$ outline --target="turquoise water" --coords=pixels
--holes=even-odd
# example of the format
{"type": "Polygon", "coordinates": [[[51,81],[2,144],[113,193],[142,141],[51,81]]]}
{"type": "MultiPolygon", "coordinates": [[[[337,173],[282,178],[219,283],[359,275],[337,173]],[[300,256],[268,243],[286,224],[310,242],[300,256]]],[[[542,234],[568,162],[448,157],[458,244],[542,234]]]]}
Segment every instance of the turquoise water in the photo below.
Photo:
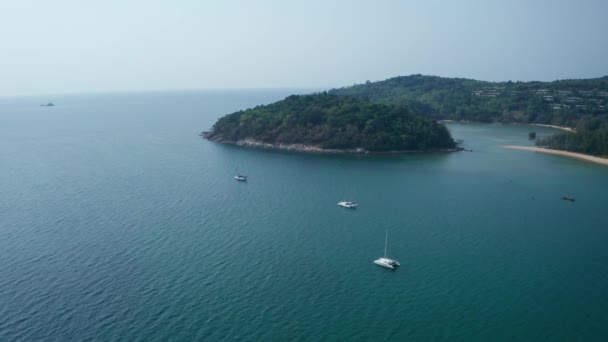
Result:
{"type": "Polygon", "coordinates": [[[452,133],[474,152],[367,157],[306,155],[245,149],[206,142],[196,135],[225,113],[280,99],[292,92],[256,90],[125,94],[0,99],[0,341],[123,340],[127,341],[180,340],[411,340],[482,341],[493,340],[606,340],[608,336],[608,237],[606,211],[608,200],[608,168],[568,158],[499,148],[505,144],[530,144],[526,133],[550,134],[553,129],[477,124],[449,124],[452,133]],[[403,265],[396,272],[380,268],[371,262],[383,253],[385,229],[389,229],[389,254],[403,265]],[[349,196],[361,203],[358,210],[340,209],[335,203],[349,196]],[[248,184],[232,180],[236,169],[250,176],[248,184]],[[565,194],[577,197],[575,204],[560,199],[565,194]],[[58,105],[49,109],[37,105],[51,101],[58,105]]]}

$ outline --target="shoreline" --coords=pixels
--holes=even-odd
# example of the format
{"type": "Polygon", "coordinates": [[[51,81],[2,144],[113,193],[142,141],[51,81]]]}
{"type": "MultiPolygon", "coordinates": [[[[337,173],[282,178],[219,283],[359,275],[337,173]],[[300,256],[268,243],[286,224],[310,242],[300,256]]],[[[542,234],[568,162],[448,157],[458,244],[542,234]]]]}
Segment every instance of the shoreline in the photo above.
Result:
{"type": "Polygon", "coordinates": [[[479,122],[464,120],[458,120],[442,119],[438,119],[435,121],[442,123],[482,123],[484,122],[479,122]]]}
{"type": "Polygon", "coordinates": [[[544,153],[563,156],[574,158],[603,165],[608,167],[608,158],[598,157],[580,153],[558,150],[536,147],[528,146],[508,145],[504,145],[500,147],[511,149],[528,151],[544,153]]]}
{"type": "Polygon", "coordinates": [[[201,134],[205,139],[217,143],[249,148],[268,150],[273,150],[313,154],[339,154],[362,155],[380,155],[403,154],[436,153],[445,153],[462,151],[463,149],[459,147],[448,149],[420,150],[407,150],[385,151],[379,152],[366,150],[362,148],[346,149],[325,149],[317,146],[301,144],[277,144],[267,143],[251,139],[246,139],[235,141],[212,138],[208,138],[201,134]]]}
{"type": "Polygon", "coordinates": [[[570,127],[553,125],[547,124],[525,123],[512,123],[490,122],[489,123],[483,122],[478,122],[463,120],[451,120],[445,119],[447,120],[437,120],[438,122],[453,123],[473,123],[486,124],[490,124],[495,123],[493,124],[512,125],[517,125],[534,126],[552,128],[570,132],[575,132],[575,129],[570,127]]]}
{"type": "Polygon", "coordinates": [[[575,130],[575,129],[570,127],[553,125],[545,124],[523,124],[521,125],[526,125],[535,126],[552,128],[566,131],[570,132],[574,132],[575,130]]]}

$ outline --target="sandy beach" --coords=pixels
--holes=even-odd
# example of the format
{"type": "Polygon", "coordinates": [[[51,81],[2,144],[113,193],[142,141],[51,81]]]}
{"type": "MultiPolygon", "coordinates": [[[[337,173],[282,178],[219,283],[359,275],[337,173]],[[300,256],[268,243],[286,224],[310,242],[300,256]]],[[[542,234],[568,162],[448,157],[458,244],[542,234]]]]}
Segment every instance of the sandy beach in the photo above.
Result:
{"type": "Polygon", "coordinates": [[[608,158],[604,158],[592,156],[584,154],[565,151],[556,150],[536,147],[526,146],[506,145],[501,147],[512,149],[529,151],[545,153],[558,155],[575,158],[596,163],[608,166],[608,158]]]}
{"type": "MultiPolygon", "coordinates": [[[[574,132],[575,130],[576,129],[570,127],[553,125],[545,124],[523,123],[505,123],[508,125],[516,125],[535,126],[553,128],[570,132],[574,132]]],[[[479,123],[477,122],[462,120],[452,120],[446,119],[444,120],[438,120],[439,122],[450,123],[479,123]]]]}
{"type": "Polygon", "coordinates": [[[573,128],[562,126],[553,125],[543,124],[526,124],[524,125],[536,126],[553,128],[562,130],[570,132],[573,132],[574,130],[573,128]]]}

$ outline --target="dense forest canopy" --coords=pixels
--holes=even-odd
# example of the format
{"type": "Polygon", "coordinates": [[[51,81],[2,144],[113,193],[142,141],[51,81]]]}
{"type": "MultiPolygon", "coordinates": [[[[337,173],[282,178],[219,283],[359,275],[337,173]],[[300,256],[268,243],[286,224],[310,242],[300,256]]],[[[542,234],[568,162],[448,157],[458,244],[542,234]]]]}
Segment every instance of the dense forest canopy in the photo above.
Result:
{"type": "Polygon", "coordinates": [[[605,119],[608,115],[608,76],[594,79],[578,80],[563,80],[551,82],[489,82],[458,78],[447,78],[432,76],[412,75],[392,78],[384,81],[373,82],[330,90],[332,94],[352,97],[377,103],[406,106],[413,113],[426,115],[439,119],[464,120],[482,122],[531,123],[549,124],[574,127],[582,116],[588,115],[605,119]]]}
{"type": "Polygon", "coordinates": [[[217,141],[234,141],[249,139],[275,144],[302,144],[316,146],[326,149],[349,149],[362,148],[369,151],[420,150],[431,150],[455,148],[455,143],[447,129],[432,118],[414,115],[406,107],[369,102],[349,97],[341,97],[324,92],[310,95],[293,95],[274,103],[233,113],[220,118],[214,125],[211,132],[205,134],[206,138],[217,141]]]}

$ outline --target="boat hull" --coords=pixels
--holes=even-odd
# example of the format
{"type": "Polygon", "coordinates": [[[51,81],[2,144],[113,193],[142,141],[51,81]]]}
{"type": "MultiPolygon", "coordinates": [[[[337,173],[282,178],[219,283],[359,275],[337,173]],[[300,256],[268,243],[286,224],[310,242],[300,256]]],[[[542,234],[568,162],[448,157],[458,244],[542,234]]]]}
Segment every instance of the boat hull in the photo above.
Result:
{"type": "Polygon", "coordinates": [[[400,266],[400,263],[395,260],[385,258],[381,258],[373,261],[377,265],[391,269],[395,269],[396,267],[400,266]]]}

